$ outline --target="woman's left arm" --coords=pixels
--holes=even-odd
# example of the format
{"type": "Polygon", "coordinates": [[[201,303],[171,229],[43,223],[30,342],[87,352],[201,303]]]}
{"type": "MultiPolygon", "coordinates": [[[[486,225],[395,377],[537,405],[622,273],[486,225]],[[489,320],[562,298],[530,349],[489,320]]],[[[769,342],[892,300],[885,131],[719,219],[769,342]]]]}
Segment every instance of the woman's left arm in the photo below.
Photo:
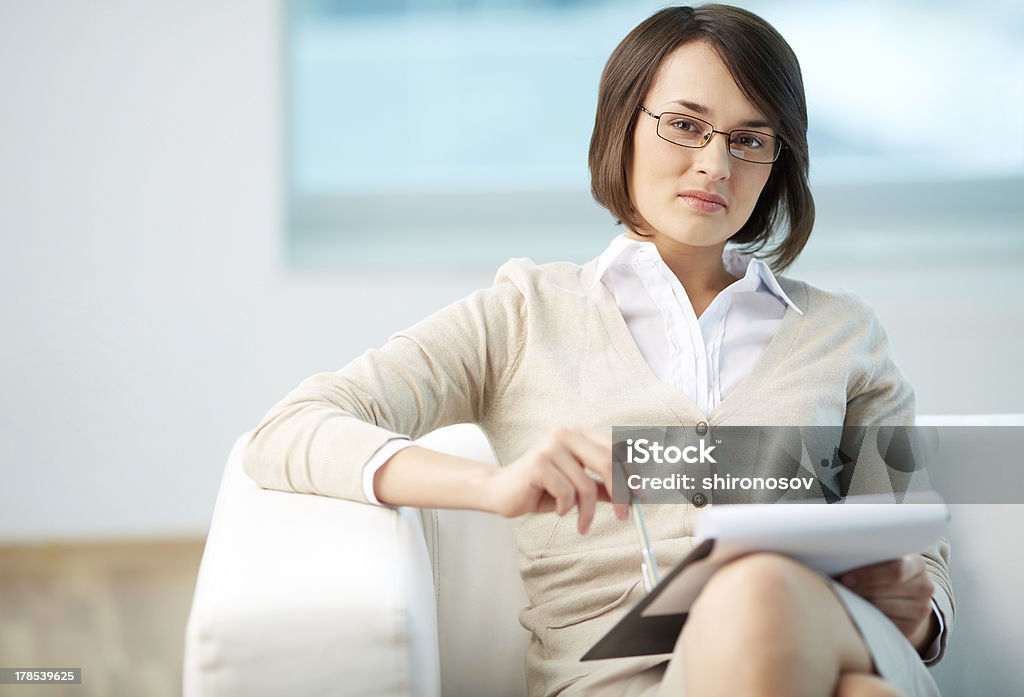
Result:
{"type": "Polygon", "coordinates": [[[842,576],[841,582],[879,608],[900,630],[923,656],[939,637],[941,623],[933,608],[932,600],[936,587],[929,576],[924,556],[916,554],[896,560],[859,568],[842,576]]]}
{"type": "MultiPolygon", "coordinates": [[[[843,577],[844,583],[874,604],[895,623],[930,665],[938,662],[943,657],[955,616],[955,607],[948,567],[950,551],[948,539],[942,537],[933,547],[921,554],[856,570],[843,577]]],[[[913,426],[915,422],[915,402],[913,389],[892,358],[887,335],[875,313],[865,306],[868,316],[866,333],[861,344],[866,354],[864,377],[849,394],[844,426],[872,425],[913,426]]]]}

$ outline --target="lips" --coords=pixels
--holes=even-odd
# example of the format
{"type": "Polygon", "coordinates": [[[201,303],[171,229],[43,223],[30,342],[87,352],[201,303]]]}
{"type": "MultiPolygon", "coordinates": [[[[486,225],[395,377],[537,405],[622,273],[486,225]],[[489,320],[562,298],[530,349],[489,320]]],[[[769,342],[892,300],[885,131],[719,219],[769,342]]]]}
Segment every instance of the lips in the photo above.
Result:
{"type": "Polygon", "coordinates": [[[726,209],[726,203],[723,198],[715,194],[701,190],[690,190],[679,193],[678,197],[688,204],[691,208],[700,212],[712,213],[721,211],[726,209]]]}
{"type": "Polygon", "coordinates": [[[710,203],[714,203],[724,207],[726,206],[726,200],[715,194],[701,190],[690,190],[679,194],[680,197],[690,197],[702,200],[710,203]]]}

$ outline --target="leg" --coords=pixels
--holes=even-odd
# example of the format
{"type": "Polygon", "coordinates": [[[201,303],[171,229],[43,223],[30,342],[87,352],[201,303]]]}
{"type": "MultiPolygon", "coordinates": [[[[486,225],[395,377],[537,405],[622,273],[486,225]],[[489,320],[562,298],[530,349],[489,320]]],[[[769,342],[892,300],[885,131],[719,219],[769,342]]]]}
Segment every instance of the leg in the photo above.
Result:
{"type": "MultiPolygon", "coordinates": [[[[759,554],[745,557],[726,566],[712,577],[694,606],[676,648],[673,662],[682,661],[681,672],[685,674],[686,693],[692,697],[783,695],[794,697],[834,697],[843,675],[860,674],[867,678],[874,670],[866,646],[827,580],[794,561],[777,555],[759,554]]],[[[855,681],[846,687],[851,695],[886,694],[868,692],[855,681]]],[[[666,683],[674,671],[670,665],[666,683]]]]}
{"type": "Polygon", "coordinates": [[[902,692],[894,688],[877,676],[860,673],[846,673],[840,677],[833,697],[904,697],[902,692]]]}

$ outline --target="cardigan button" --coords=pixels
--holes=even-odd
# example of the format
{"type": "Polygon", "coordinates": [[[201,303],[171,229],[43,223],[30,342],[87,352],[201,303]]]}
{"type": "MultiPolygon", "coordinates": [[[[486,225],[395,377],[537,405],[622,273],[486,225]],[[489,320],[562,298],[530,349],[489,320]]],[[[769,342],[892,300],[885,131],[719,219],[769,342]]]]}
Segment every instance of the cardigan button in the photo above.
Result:
{"type": "Polygon", "coordinates": [[[697,492],[692,496],[691,500],[694,506],[701,508],[705,506],[708,502],[707,498],[702,492],[697,492]]]}
{"type": "Polygon", "coordinates": [[[708,423],[705,421],[700,421],[696,426],[696,432],[699,436],[703,436],[707,433],[708,429],[708,423]]]}

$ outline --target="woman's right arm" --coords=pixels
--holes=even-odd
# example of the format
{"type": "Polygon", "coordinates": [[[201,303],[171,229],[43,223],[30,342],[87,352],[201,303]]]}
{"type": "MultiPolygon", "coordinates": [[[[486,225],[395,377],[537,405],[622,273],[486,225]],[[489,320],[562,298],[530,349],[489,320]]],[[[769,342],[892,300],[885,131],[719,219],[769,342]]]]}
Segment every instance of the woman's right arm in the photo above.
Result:
{"type": "MultiPolygon", "coordinates": [[[[479,423],[515,373],[526,334],[526,305],[520,285],[499,272],[495,285],[455,303],[391,338],[382,349],[370,350],[335,373],[321,373],[306,380],[271,409],[254,432],[244,456],[245,471],[262,487],[364,501],[363,468],[387,442],[403,437],[415,439],[442,426],[462,422],[479,423]]],[[[591,521],[593,502],[608,495],[583,468],[610,483],[610,444],[586,438],[577,429],[557,429],[509,466],[497,468],[412,446],[393,455],[374,475],[374,492],[381,503],[429,507],[475,508],[510,516],[551,509],[563,513],[579,503],[581,529],[591,521]]]]}
{"type": "MultiPolygon", "coordinates": [[[[581,428],[556,427],[532,448],[507,466],[499,468],[414,446],[405,448],[390,458],[377,472],[374,478],[374,492],[383,504],[437,508],[462,508],[480,510],[509,517],[538,512],[555,512],[560,516],[579,506],[578,529],[582,535],[590,528],[598,501],[611,501],[612,463],[612,446],[610,436],[581,428]]],[[[616,503],[615,514],[622,521],[628,516],[628,506],[616,503]]]]}
{"type": "Polygon", "coordinates": [[[362,470],[386,443],[401,438],[416,439],[435,429],[454,423],[478,423],[514,374],[518,356],[525,337],[525,303],[519,288],[508,280],[472,294],[391,337],[382,348],[368,350],[336,372],[315,374],[302,382],[269,410],[256,428],[244,454],[244,467],[249,476],[265,488],[365,501],[362,470]]]}

